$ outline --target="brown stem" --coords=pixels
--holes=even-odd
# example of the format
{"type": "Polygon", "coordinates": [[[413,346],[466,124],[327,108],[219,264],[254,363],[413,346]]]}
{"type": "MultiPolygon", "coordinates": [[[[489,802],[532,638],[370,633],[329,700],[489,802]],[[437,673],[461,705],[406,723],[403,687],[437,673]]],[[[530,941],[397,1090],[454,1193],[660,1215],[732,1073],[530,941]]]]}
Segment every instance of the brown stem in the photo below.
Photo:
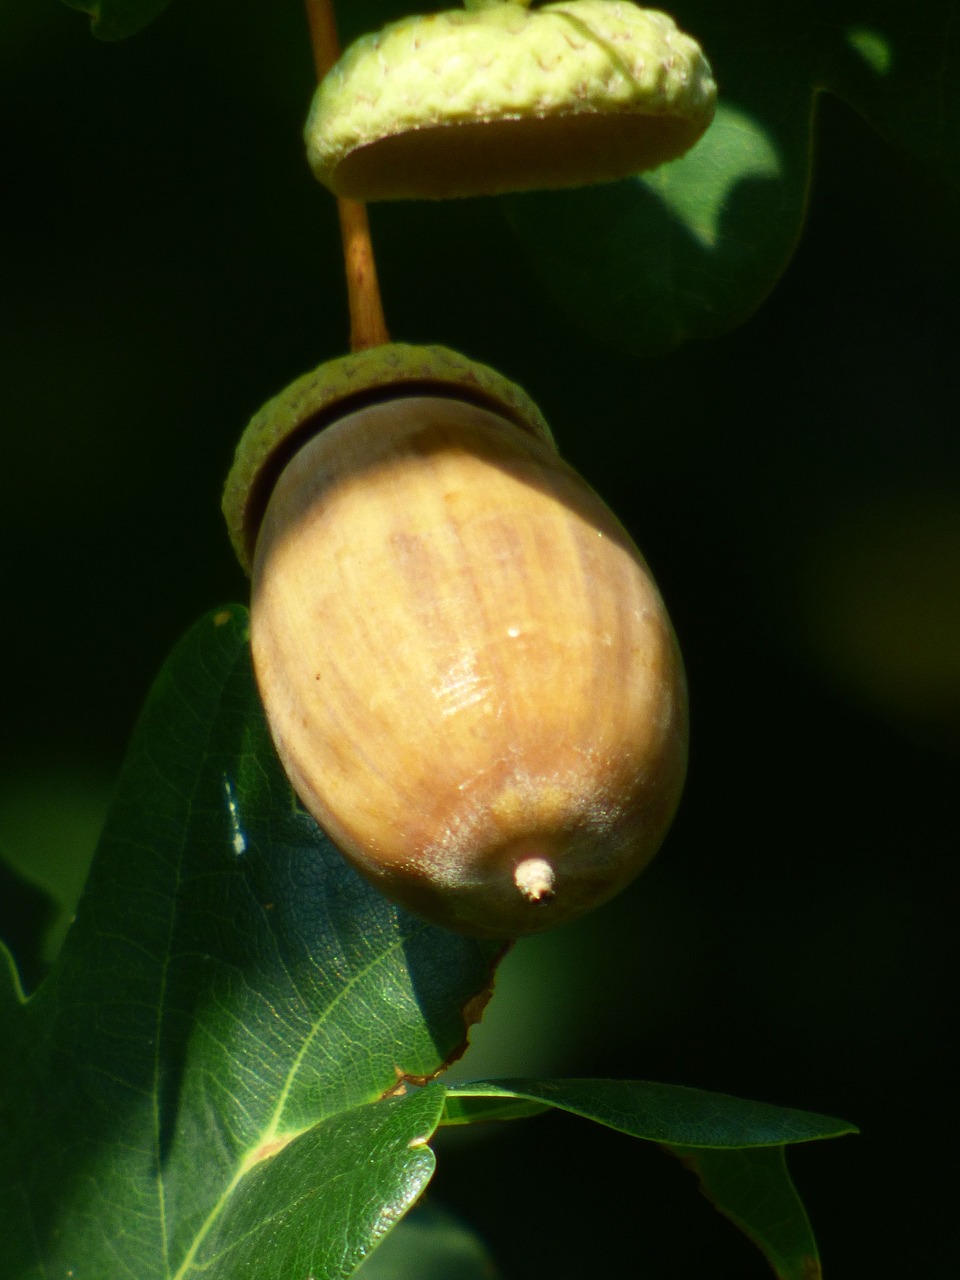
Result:
{"type": "Polygon", "coordinates": [[[305,0],[306,13],[318,82],[321,81],[340,56],[340,51],[332,0],[305,0]]]}
{"type": "Polygon", "coordinates": [[[350,350],[357,351],[390,342],[390,336],[385,323],[366,206],[363,202],[338,197],[338,206],[347,282],[350,319],[350,350]]]}
{"type": "MultiPolygon", "coordinates": [[[[346,274],[350,320],[350,350],[357,351],[391,341],[384,317],[366,208],[362,202],[338,197],[337,201],[346,274]]],[[[304,0],[318,82],[322,79],[338,59],[340,51],[332,0],[304,0]]]]}

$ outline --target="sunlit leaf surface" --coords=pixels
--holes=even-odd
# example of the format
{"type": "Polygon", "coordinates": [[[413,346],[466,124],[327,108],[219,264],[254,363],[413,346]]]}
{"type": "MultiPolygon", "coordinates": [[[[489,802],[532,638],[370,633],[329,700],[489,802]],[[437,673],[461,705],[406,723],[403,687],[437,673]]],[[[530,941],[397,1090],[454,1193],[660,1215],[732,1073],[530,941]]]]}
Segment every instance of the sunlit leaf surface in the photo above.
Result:
{"type": "Polygon", "coordinates": [[[356,876],[295,802],[269,742],[250,672],[245,610],[234,606],[205,617],[180,644],[160,675],[138,726],[77,916],[52,972],[25,1003],[11,964],[0,975],[0,1225],[5,1273],[19,1280],[60,1275],[181,1279],[194,1274],[288,1278],[291,1258],[305,1274],[346,1275],[429,1178],[433,1158],[424,1146],[440,1113],[440,1094],[426,1089],[401,1102],[379,1102],[401,1077],[430,1078],[465,1042],[464,1008],[486,990],[496,958],[494,948],[430,927],[394,908],[356,876]]]}

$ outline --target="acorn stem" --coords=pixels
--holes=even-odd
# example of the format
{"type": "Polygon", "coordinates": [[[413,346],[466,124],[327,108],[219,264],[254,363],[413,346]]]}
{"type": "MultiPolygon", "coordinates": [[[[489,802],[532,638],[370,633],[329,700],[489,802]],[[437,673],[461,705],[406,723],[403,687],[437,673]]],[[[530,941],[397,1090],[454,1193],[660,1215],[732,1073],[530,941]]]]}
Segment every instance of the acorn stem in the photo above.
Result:
{"type": "Polygon", "coordinates": [[[332,0],[304,0],[318,84],[340,57],[340,49],[332,0]]]}
{"type": "MultiPolygon", "coordinates": [[[[338,197],[337,201],[343,249],[350,317],[350,347],[353,352],[390,342],[390,336],[385,322],[366,207],[362,202],[338,197]]],[[[332,0],[305,0],[306,13],[318,83],[339,59],[340,51],[332,0]]]]}
{"type": "Polygon", "coordinates": [[[391,342],[385,322],[366,207],[365,203],[338,196],[337,200],[346,273],[350,319],[350,349],[355,352],[391,342]]]}

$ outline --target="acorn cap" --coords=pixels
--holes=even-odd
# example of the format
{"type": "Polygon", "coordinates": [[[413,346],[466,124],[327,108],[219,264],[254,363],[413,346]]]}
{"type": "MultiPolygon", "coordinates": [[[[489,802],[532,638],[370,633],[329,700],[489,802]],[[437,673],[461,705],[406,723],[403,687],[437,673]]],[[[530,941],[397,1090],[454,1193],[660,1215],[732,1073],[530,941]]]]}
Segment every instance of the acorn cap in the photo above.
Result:
{"type": "Polygon", "coordinates": [[[536,405],[522,389],[492,369],[441,346],[419,346],[391,342],[326,362],[299,378],[265,404],[251,420],[241,438],[224,489],[222,507],[234,549],[245,572],[250,574],[257,535],[273,486],[282,469],[304,442],[332,421],[367,405],[412,396],[447,396],[485,408],[552,443],[552,433],[536,405]]]}
{"type": "Polygon", "coordinates": [[[716,85],[701,48],[664,13],[642,9],[626,0],[563,0],[532,11],[508,0],[487,7],[405,18],[354,42],[324,79],[315,93],[306,128],[308,159],[316,178],[336,194],[363,200],[470,196],[616,180],[657,166],[686,152],[706,130],[715,111],[716,85]]]}

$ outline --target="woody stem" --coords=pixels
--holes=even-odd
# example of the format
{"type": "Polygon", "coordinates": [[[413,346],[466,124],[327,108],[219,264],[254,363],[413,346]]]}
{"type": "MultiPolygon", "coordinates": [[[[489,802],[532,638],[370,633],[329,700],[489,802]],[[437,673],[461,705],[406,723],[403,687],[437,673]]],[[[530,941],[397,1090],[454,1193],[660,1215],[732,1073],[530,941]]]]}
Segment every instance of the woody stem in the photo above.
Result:
{"type": "MultiPolygon", "coordinates": [[[[350,350],[357,351],[391,341],[384,318],[366,206],[361,202],[338,196],[337,200],[346,277],[350,318],[350,350]]],[[[332,0],[304,0],[318,82],[323,78],[338,59],[340,51],[332,0]]]]}

